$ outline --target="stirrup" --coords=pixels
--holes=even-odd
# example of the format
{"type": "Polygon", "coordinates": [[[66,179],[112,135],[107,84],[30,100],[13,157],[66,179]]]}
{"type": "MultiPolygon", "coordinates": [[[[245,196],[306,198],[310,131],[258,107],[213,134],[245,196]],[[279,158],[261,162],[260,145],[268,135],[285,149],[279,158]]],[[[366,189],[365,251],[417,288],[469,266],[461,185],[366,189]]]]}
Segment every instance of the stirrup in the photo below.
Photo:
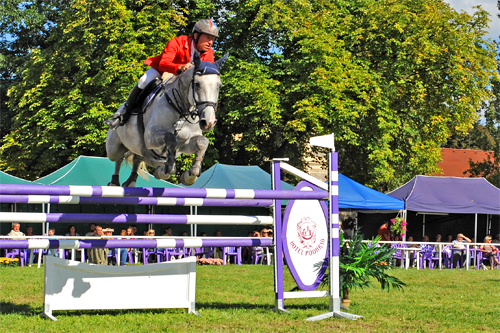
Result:
{"type": "Polygon", "coordinates": [[[114,130],[118,128],[119,126],[123,125],[122,121],[121,116],[117,116],[113,117],[104,121],[104,125],[105,123],[110,129],[114,130]]]}

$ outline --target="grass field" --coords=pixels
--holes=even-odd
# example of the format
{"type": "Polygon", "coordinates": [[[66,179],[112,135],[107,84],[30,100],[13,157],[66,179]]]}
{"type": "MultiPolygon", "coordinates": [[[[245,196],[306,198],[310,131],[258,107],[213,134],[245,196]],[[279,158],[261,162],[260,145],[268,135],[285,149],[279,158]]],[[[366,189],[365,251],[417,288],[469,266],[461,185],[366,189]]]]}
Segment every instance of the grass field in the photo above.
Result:
{"type": "MultiPolygon", "coordinates": [[[[390,272],[408,284],[405,291],[382,292],[378,286],[362,290],[351,291],[351,312],[365,317],[357,321],[332,318],[315,322],[304,321],[305,318],[326,312],[328,308],[328,298],[285,300],[285,306],[292,314],[274,313],[273,275],[272,266],[247,265],[243,266],[225,266],[197,266],[196,308],[202,317],[187,314],[182,310],[53,311],[59,321],[55,322],[39,317],[43,303],[43,270],[35,267],[12,267],[0,268],[0,332],[329,332],[333,331],[356,332],[500,332],[500,270],[491,271],[437,270],[411,270],[395,269],[390,272]]],[[[131,286],[129,290],[122,290],[132,297],[140,297],[144,293],[155,292],[146,286],[131,286]]],[[[292,289],[295,285],[288,272],[286,278],[286,290],[292,289]]],[[[164,288],[176,288],[167,284],[164,288]]]]}

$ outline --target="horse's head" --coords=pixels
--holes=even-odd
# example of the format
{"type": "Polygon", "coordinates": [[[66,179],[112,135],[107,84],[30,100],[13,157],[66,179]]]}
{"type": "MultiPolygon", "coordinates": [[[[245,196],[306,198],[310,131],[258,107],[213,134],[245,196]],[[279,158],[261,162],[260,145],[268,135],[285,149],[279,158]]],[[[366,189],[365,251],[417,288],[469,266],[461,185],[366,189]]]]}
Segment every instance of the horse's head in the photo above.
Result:
{"type": "Polygon", "coordinates": [[[219,93],[219,90],[221,86],[220,73],[222,67],[228,58],[228,54],[214,63],[201,61],[199,54],[196,51],[193,58],[194,62],[194,66],[191,90],[193,94],[189,97],[196,108],[196,112],[199,118],[199,125],[202,131],[208,131],[212,129],[216,122],[215,112],[216,112],[219,93]]]}

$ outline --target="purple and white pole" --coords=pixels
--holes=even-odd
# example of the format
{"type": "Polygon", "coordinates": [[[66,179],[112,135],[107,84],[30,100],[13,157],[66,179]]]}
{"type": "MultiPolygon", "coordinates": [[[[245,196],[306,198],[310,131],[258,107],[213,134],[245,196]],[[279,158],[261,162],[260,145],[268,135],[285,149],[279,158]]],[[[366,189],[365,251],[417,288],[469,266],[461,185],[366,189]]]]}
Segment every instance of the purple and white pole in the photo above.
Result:
{"type": "Polygon", "coordinates": [[[176,238],[163,237],[152,239],[145,238],[137,239],[116,239],[96,238],[86,238],[80,239],[76,238],[68,239],[63,239],[33,238],[21,240],[15,239],[0,239],[0,249],[79,249],[102,248],[177,248],[224,247],[228,246],[243,247],[253,247],[257,246],[264,247],[272,246],[272,239],[267,237],[263,238],[237,237],[216,237],[200,238],[196,237],[176,238]]]}
{"type": "Polygon", "coordinates": [[[329,237],[330,243],[330,247],[329,247],[331,255],[329,283],[330,289],[330,301],[329,303],[331,312],[340,312],[341,299],[340,298],[340,276],[339,272],[340,258],[340,237],[339,214],[339,203],[338,196],[339,192],[338,185],[338,153],[331,151],[329,159],[329,185],[330,207],[329,220],[331,237],[329,237]]]}

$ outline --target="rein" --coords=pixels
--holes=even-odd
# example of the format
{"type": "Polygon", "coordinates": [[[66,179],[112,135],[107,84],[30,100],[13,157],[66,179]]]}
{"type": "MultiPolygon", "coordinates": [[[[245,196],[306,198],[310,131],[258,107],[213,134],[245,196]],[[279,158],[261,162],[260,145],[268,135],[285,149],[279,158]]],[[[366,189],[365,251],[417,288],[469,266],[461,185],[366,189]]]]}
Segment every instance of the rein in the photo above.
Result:
{"type": "Polygon", "coordinates": [[[180,116],[182,118],[186,121],[191,124],[196,124],[200,121],[199,117],[201,113],[206,107],[211,106],[216,110],[217,106],[217,102],[207,101],[197,101],[195,95],[194,79],[197,74],[194,70],[190,83],[194,105],[186,106],[182,101],[182,96],[178,89],[174,88],[170,89],[172,96],[172,98],[167,90],[165,93],[165,96],[168,102],[180,116]],[[198,121],[195,122],[196,117],[198,117],[198,121]]]}

